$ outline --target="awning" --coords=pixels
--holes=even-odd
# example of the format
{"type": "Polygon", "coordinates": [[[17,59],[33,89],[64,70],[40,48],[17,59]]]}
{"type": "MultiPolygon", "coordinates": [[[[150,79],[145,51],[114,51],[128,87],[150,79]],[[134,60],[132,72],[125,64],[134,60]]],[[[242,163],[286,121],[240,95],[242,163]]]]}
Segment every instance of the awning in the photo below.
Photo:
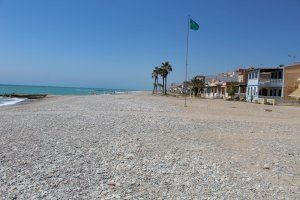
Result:
{"type": "Polygon", "coordinates": [[[300,84],[299,84],[297,89],[289,95],[287,95],[293,98],[297,98],[295,99],[300,100],[300,84]]]}

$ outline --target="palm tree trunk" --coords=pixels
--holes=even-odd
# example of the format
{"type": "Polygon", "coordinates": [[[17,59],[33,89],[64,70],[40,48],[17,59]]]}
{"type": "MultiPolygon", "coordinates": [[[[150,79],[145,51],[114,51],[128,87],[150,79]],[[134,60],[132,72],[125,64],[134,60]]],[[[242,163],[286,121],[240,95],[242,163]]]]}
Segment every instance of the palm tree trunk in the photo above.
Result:
{"type": "Polygon", "coordinates": [[[155,79],[155,86],[153,91],[153,95],[155,92],[157,95],[157,76],[155,79]]]}
{"type": "Polygon", "coordinates": [[[167,77],[165,77],[165,87],[164,92],[166,93],[164,93],[166,96],[167,92],[167,77]]]}
{"type": "Polygon", "coordinates": [[[165,78],[163,76],[163,86],[162,90],[163,88],[162,92],[164,95],[164,88],[165,82],[165,78]]]}
{"type": "Polygon", "coordinates": [[[158,76],[156,79],[156,86],[155,91],[156,89],[156,95],[157,93],[158,81],[158,76]]]}
{"type": "Polygon", "coordinates": [[[152,94],[154,95],[155,87],[156,83],[154,81],[152,94]]]}

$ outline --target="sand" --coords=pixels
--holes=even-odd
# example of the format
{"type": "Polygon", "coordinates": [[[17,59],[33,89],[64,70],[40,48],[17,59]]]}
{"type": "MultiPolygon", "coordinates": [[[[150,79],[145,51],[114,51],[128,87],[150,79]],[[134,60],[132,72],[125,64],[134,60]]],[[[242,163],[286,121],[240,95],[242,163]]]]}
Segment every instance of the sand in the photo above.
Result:
{"type": "Polygon", "coordinates": [[[20,105],[0,107],[0,199],[201,199],[299,199],[300,173],[300,107],[284,106],[267,106],[241,102],[231,102],[220,100],[188,99],[188,107],[183,106],[183,99],[173,97],[153,96],[148,93],[89,96],[57,96],[20,105]]]}

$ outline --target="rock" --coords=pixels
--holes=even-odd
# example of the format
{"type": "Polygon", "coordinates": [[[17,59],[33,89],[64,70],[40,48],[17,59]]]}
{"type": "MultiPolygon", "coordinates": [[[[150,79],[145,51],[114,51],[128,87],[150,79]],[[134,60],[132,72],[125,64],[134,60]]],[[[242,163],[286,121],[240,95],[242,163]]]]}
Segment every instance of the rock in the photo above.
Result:
{"type": "Polygon", "coordinates": [[[114,181],[110,180],[110,182],[109,180],[107,184],[110,186],[116,187],[115,186],[117,185],[114,181]]]}
{"type": "Polygon", "coordinates": [[[133,160],[132,159],[134,158],[134,154],[130,153],[125,155],[125,159],[133,160]]]}
{"type": "Polygon", "coordinates": [[[268,164],[264,164],[263,169],[270,169],[270,165],[268,164]]]}
{"type": "MultiPolygon", "coordinates": [[[[299,177],[294,163],[299,154],[298,142],[300,126],[296,119],[288,118],[289,111],[296,118],[300,118],[300,113],[285,107],[276,107],[276,111],[267,118],[259,116],[263,109],[268,107],[241,105],[234,109],[235,113],[226,113],[232,104],[221,101],[212,102],[207,100],[200,100],[199,105],[203,112],[190,110],[188,112],[163,101],[153,100],[139,96],[128,99],[116,100],[113,95],[73,97],[62,96],[32,104],[27,104],[9,108],[0,108],[0,199],[12,199],[14,194],[20,199],[178,199],[297,199],[298,186],[292,180],[299,177]],[[276,177],[283,177],[279,184],[276,177]],[[255,121],[249,118],[255,116],[255,121]]],[[[182,104],[181,99],[178,104],[182,104]]]]}

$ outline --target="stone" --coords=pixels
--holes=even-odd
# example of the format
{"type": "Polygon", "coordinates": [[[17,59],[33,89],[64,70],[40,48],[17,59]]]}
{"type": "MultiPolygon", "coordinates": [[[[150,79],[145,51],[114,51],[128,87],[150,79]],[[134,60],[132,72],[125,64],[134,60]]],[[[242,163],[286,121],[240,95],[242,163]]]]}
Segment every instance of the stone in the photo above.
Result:
{"type": "Polygon", "coordinates": [[[109,180],[107,184],[110,186],[111,186],[115,187],[116,185],[116,183],[112,180],[110,180],[110,182],[109,180]]]}
{"type": "Polygon", "coordinates": [[[270,165],[268,164],[264,164],[263,169],[270,169],[270,165]]]}

